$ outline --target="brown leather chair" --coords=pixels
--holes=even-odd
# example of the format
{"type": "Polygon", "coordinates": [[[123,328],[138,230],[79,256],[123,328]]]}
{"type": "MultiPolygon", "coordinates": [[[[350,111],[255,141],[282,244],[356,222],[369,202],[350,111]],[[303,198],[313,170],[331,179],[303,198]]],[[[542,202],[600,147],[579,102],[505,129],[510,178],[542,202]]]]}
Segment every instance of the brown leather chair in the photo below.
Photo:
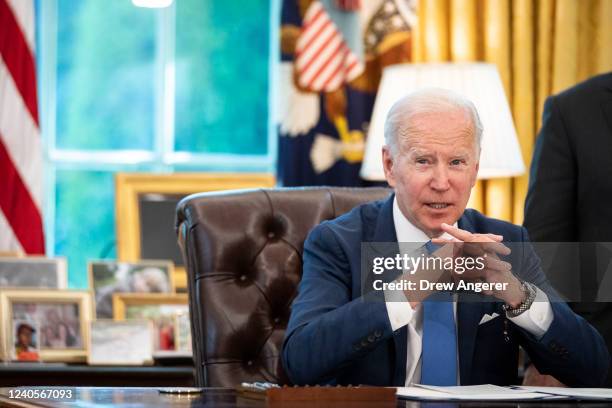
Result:
{"type": "Polygon", "coordinates": [[[185,198],[178,204],[176,225],[179,243],[185,260],[189,291],[196,383],[200,386],[234,386],[242,382],[267,381],[277,383],[288,383],[280,360],[282,343],[290,312],[290,306],[301,278],[303,243],[309,231],[322,221],[335,218],[360,204],[387,197],[391,190],[384,188],[337,188],[311,187],[228,191],[196,194],[185,198]]]}

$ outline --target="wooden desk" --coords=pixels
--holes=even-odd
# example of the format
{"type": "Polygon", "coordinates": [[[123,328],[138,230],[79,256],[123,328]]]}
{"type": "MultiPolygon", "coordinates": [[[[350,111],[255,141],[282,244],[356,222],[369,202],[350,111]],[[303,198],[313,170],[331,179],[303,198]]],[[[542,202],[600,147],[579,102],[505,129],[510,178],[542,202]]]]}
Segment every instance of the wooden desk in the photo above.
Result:
{"type": "Polygon", "coordinates": [[[147,387],[160,386],[164,387],[179,386],[183,387],[194,386],[194,370],[192,366],[178,366],[174,367],[164,366],[136,367],[110,367],[78,365],[46,364],[14,363],[0,364],[0,386],[8,387],[25,386],[74,386],[121,387],[147,387]]]}
{"type": "MultiPolygon", "coordinates": [[[[0,388],[0,406],[15,407],[30,407],[65,408],[79,406],[128,407],[132,408],[139,407],[203,407],[210,408],[217,407],[224,408],[247,407],[266,407],[265,401],[259,400],[247,399],[240,396],[232,389],[216,388],[206,388],[202,394],[191,396],[185,396],[166,394],[162,394],[155,388],[72,388],[77,398],[71,401],[13,400],[8,398],[10,388],[0,388]]],[[[425,402],[398,400],[396,406],[403,408],[451,408],[456,407],[483,408],[487,407],[512,408],[516,407],[527,408],[532,407],[569,408],[579,407],[598,408],[609,407],[610,403],[560,402],[463,402],[459,403],[451,402],[425,402]]],[[[350,407],[371,408],[377,408],[378,404],[360,404],[356,405],[351,403],[350,407]]],[[[298,404],[292,403],[291,407],[304,408],[310,406],[309,404],[298,404]]],[[[332,405],[336,407],[350,405],[340,403],[332,405]]],[[[290,405],[275,405],[271,407],[282,407],[290,405]]],[[[321,404],[316,408],[323,408],[321,404]]]]}

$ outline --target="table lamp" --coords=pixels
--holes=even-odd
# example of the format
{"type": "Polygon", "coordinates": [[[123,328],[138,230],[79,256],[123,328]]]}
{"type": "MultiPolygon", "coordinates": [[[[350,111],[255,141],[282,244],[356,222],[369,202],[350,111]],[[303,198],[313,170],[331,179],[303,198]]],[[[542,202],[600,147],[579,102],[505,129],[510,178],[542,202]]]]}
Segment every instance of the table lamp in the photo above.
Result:
{"type": "Polygon", "coordinates": [[[426,63],[424,64],[402,64],[390,66],[384,69],[375,103],[369,128],[364,157],[360,174],[363,179],[371,181],[385,181],[381,150],[384,143],[384,123],[388,112],[393,104],[402,97],[421,88],[434,87],[449,89],[462,94],[474,103],[479,114],[484,130],[482,134],[479,179],[517,176],[523,174],[525,170],[515,128],[508,103],[496,65],[484,63],[426,63]]]}

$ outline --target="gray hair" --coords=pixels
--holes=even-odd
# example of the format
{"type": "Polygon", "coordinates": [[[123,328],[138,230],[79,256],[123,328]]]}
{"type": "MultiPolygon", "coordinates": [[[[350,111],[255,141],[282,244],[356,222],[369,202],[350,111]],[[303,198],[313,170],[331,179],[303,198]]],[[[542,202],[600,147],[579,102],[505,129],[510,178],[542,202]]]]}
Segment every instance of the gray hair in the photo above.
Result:
{"type": "Polygon", "coordinates": [[[446,89],[436,88],[425,88],[405,96],[393,104],[387,116],[384,127],[384,133],[385,143],[390,149],[393,156],[398,152],[398,139],[407,137],[411,131],[411,123],[414,116],[424,113],[439,113],[453,111],[458,109],[462,109],[468,113],[471,118],[474,131],[474,136],[478,147],[480,147],[483,129],[477,110],[472,102],[460,94],[446,89]]]}

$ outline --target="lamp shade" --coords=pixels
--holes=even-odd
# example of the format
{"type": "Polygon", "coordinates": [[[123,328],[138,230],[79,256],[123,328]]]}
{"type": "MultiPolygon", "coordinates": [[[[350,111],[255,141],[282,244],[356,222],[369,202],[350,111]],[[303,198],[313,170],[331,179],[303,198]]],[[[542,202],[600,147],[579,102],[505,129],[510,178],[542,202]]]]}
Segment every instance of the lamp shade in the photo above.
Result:
{"type": "Polygon", "coordinates": [[[367,180],[378,181],[385,180],[381,150],[384,144],[384,124],[388,113],[393,104],[403,96],[423,88],[432,87],[448,89],[461,94],[473,102],[479,114],[483,128],[480,163],[478,178],[482,179],[517,176],[523,174],[525,169],[512,117],[499,74],[495,65],[483,63],[437,63],[435,64],[403,64],[390,66],[384,69],[374,107],[367,140],[365,154],[361,170],[361,177],[367,180]]]}

